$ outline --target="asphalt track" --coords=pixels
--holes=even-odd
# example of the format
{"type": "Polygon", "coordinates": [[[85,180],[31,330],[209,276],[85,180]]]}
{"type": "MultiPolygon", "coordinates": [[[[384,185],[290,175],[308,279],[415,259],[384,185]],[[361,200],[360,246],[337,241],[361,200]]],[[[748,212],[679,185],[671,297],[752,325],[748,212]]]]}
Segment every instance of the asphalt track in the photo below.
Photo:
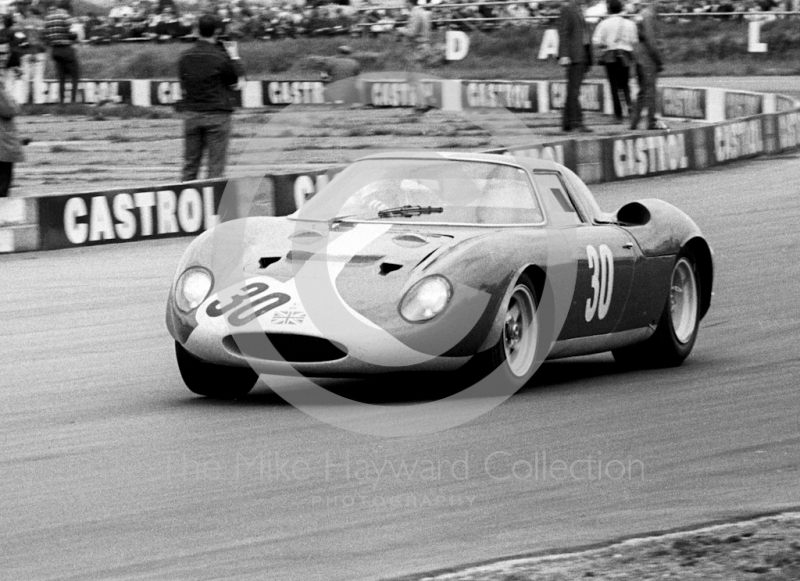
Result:
{"type": "MultiPolygon", "coordinates": [[[[800,504],[800,447],[799,268],[800,162],[795,154],[738,163],[715,170],[594,187],[601,204],[609,210],[634,197],[659,197],[678,205],[694,217],[715,247],[717,264],[716,295],[692,357],[680,369],[622,373],[606,355],[546,364],[533,383],[494,410],[465,425],[429,436],[385,440],[341,430],[317,421],[261,388],[241,402],[221,403],[193,397],[181,384],[163,319],[164,303],[175,265],[187,241],[163,241],[2,257],[0,448],[0,579],[257,579],[261,580],[374,579],[527,552],[572,546],[800,504]],[[576,477],[564,477],[560,462],[577,467],[576,477]],[[611,470],[584,472],[601,461],[611,470]],[[364,463],[385,468],[380,477],[364,463]]],[[[362,389],[380,391],[381,383],[374,380],[362,389]]]]}

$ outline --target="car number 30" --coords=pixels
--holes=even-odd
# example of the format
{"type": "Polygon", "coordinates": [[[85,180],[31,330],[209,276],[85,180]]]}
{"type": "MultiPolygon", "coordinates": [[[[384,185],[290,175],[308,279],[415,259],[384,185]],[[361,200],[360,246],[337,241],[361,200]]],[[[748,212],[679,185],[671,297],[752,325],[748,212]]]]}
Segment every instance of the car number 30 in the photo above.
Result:
{"type": "Polygon", "coordinates": [[[585,320],[590,323],[596,314],[599,321],[604,319],[608,312],[610,306],[613,289],[614,273],[614,262],[612,253],[607,245],[603,244],[596,249],[592,246],[587,246],[588,268],[592,271],[591,280],[592,296],[586,300],[585,315],[585,320]]]}
{"type": "Polygon", "coordinates": [[[207,308],[206,312],[209,317],[216,317],[224,315],[233,310],[228,317],[228,322],[233,326],[243,326],[264,314],[290,301],[291,297],[287,294],[280,292],[274,292],[266,294],[270,286],[262,282],[254,282],[243,287],[241,294],[233,295],[228,303],[223,305],[217,300],[210,303],[207,308]]]}

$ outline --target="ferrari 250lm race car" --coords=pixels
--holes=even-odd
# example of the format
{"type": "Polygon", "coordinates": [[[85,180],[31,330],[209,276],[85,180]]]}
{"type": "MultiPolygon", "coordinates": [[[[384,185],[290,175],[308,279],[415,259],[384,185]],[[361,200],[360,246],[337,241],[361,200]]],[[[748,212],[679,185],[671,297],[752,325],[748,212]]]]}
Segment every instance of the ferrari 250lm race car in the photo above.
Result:
{"type": "Polygon", "coordinates": [[[569,169],[549,161],[488,154],[444,153],[386,153],[366,157],[349,165],[295,213],[285,217],[249,217],[222,223],[193,240],[180,261],[167,303],[167,326],[176,343],[178,367],[191,391],[214,398],[236,398],[250,392],[259,374],[299,374],[306,377],[338,377],[400,372],[439,372],[469,369],[469,376],[525,385],[543,359],[611,351],[618,362],[630,366],[677,366],[689,355],[712,296],[713,252],[695,223],[676,207],[654,198],[627,203],[612,214],[602,211],[586,185],[569,169]]]}

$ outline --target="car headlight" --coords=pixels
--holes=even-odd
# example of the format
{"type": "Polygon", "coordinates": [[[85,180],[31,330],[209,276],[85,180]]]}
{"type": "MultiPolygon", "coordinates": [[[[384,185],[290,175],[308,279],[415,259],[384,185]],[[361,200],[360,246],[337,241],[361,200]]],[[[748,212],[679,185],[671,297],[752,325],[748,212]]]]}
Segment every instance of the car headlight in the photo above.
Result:
{"type": "Polygon", "coordinates": [[[452,296],[452,286],[444,276],[434,275],[417,282],[404,296],[400,305],[400,315],[409,322],[420,322],[430,320],[441,312],[448,304],[452,296]]]}
{"type": "Polygon", "coordinates": [[[182,273],[177,282],[175,290],[175,303],[179,310],[187,313],[195,309],[206,299],[210,292],[213,285],[213,278],[210,272],[204,268],[200,267],[191,267],[182,273]]]}

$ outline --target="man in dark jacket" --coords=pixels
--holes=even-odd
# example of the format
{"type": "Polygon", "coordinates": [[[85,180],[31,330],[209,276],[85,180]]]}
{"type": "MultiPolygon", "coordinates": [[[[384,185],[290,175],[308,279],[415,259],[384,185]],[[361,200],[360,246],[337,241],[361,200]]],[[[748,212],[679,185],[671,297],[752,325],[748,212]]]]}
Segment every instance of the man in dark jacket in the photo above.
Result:
{"type": "Polygon", "coordinates": [[[637,129],[643,110],[647,109],[647,130],[661,130],[656,118],[656,100],[657,76],[663,69],[663,62],[660,44],[655,3],[648,0],[642,2],[644,7],[641,13],[641,20],[638,25],[639,39],[635,52],[636,67],[639,90],[631,117],[631,129],[637,129]]]}
{"type": "Polygon", "coordinates": [[[244,72],[238,57],[232,58],[218,42],[216,37],[220,26],[218,20],[212,15],[202,15],[198,23],[199,37],[195,45],[181,55],[178,66],[183,95],[182,108],[186,113],[184,124],[185,152],[182,179],[186,181],[197,179],[204,150],[208,151],[208,178],[222,177],[225,169],[233,108],[233,89],[244,72]]]}
{"type": "Polygon", "coordinates": [[[583,132],[593,132],[589,128],[583,125],[583,114],[579,99],[581,86],[584,76],[591,65],[590,38],[589,30],[585,21],[580,0],[567,0],[562,4],[558,22],[559,46],[559,64],[565,68],[567,80],[567,93],[565,106],[563,110],[562,129],[568,131],[577,130],[583,132]]]}

